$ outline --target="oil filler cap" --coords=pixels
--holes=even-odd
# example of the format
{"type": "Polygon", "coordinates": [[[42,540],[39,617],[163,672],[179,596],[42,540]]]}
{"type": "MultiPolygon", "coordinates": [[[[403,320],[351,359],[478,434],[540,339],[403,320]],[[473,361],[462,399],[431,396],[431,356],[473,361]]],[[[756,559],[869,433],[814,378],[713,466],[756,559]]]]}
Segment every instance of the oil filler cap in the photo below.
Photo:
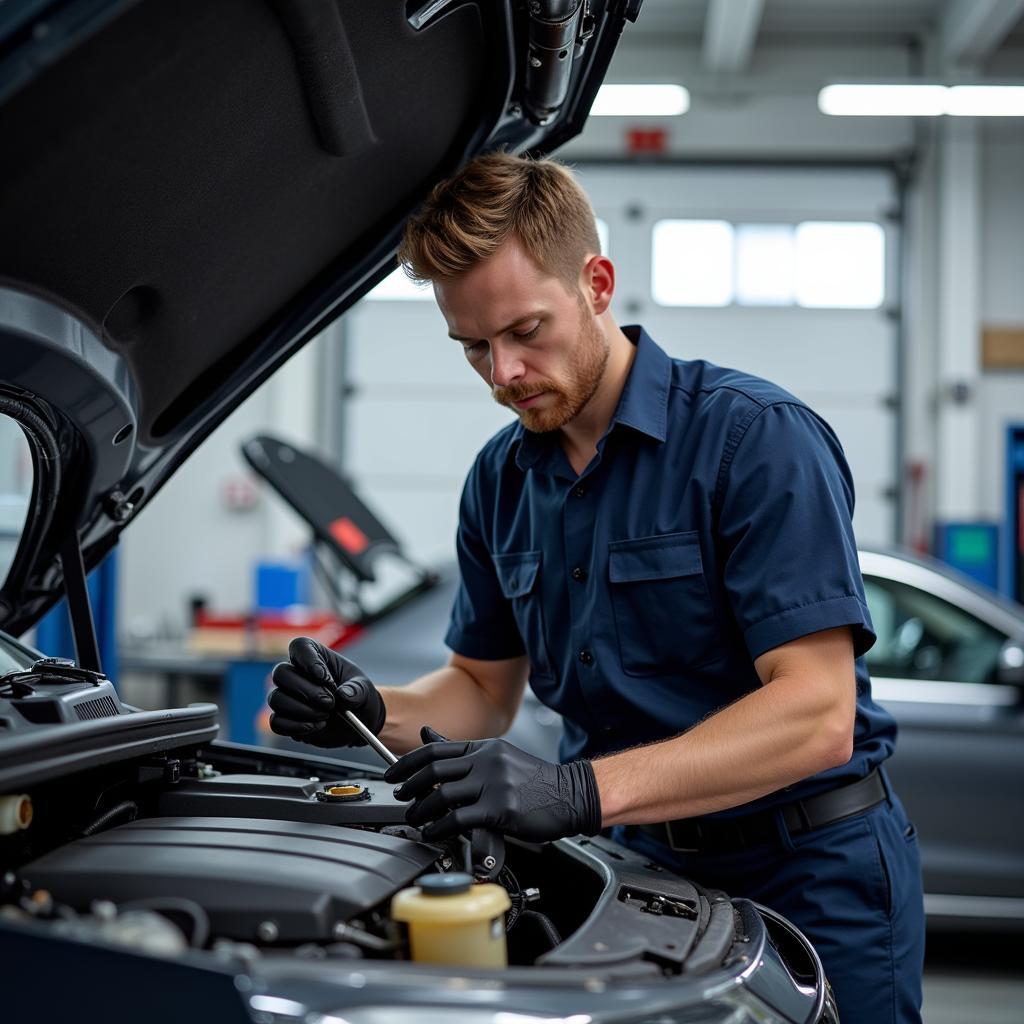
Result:
{"type": "Polygon", "coordinates": [[[330,783],[321,787],[315,794],[317,800],[324,802],[345,802],[369,800],[371,796],[369,789],[361,784],[330,783]]]}
{"type": "Polygon", "coordinates": [[[474,881],[470,874],[462,872],[452,872],[450,873],[437,873],[425,875],[418,879],[417,884],[424,896],[443,896],[460,894],[469,891],[474,881]]]}

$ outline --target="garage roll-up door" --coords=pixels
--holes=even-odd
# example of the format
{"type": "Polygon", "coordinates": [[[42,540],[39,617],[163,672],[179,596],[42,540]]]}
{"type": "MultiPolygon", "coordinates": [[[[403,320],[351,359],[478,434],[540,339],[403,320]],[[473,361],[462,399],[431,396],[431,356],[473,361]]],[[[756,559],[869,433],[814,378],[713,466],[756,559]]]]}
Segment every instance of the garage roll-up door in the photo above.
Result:
{"type": "MultiPolygon", "coordinates": [[[[859,543],[885,543],[895,540],[897,424],[897,326],[890,311],[899,304],[895,286],[899,233],[890,216],[896,204],[895,179],[888,169],[780,168],[753,166],[636,168],[583,166],[577,169],[599,216],[608,223],[611,255],[617,267],[617,312],[621,322],[641,321],[659,344],[675,357],[704,359],[769,378],[804,400],[829,421],[841,439],[853,472],[857,493],[855,524],[859,543]],[[707,237],[708,249],[681,263],[705,275],[706,297],[720,305],[671,305],[658,301],[653,291],[656,229],[666,222],[719,224],[707,237]],[[801,243],[808,239],[806,266],[793,259],[791,295],[785,296],[785,276],[766,250],[761,292],[742,261],[744,236],[770,237],[791,231],[790,256],[802,257],[801,243]],[[880,245],[862,252],[860,242],[875,229],[880,245]],[[834,281],[822,265],[831,257],[834,281]],[[824,303],[861,302],[861,308],[824,303]],[[724,267],[731,262],[733,274],[727,282],[724,267]]],[[[672,275],[661,268],[661,299],[670,299],[672,275]]],[[[700,303],[700,287],[679,289],[679,299],[700,303]]],[[[671,248],[661,245],[661,259],[671,259],[671,248]]]]}

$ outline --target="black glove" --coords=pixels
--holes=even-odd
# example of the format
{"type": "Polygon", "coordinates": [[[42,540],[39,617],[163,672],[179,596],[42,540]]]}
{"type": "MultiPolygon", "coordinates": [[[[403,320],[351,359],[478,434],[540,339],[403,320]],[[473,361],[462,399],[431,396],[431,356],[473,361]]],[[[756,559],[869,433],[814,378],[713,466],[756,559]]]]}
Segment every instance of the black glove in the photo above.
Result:
{"type": "Polygon", "coordinates": [[[448,741],[426,725],[420,731],[425,745],[409,752],[386,770],[385,780],[404,783],[395,790],[396,798],[413,800],[405,820],[416,827],[432,821],[423,831],[423,840],[434,843],[472,829],[487,828],[535,843],[578,834],[595,835],[601,828],[600,798],[591,763],[586,759],[562,765],[541,760],[502,739],[448,741]]]}
{"type": "Polygon", "coordinates": [[[297,637],[289,645],[289,661],[276,664],[271,677],[275,686],[267,699],[272,712],[269,722],[273,732],[320,747],[359,746],[366,742],[344,718],[343,711],[350,710],[377,735],[385,722],[386,709],[379,692],[355,664],[312,638],[297,637]]]}

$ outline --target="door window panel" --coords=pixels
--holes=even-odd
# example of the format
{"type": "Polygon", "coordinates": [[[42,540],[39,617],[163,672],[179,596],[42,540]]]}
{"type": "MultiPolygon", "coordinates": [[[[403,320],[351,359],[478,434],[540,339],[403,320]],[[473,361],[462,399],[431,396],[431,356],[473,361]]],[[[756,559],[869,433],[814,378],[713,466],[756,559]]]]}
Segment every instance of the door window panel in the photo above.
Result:
{"type": "Polygon", "coordinates": [[[710,220],[663,220],[654,225],[652,243],[652,294],[657,303],[668,306],[727,306],[733,301],[733,226],[726,221],[710,220]]]}
{"type": "Polygon", "coordinates": [[[736,227],[736,302],[742,305],[791,305],[794,301],[796,248],[792,225],[742,224],[736,227]]]}
{"type": "Polygon", "coordinates": [[[977,683],[996,683],[999,652],[1006,638],[996,629],[949,603],[915,587],[888,579],[866,576],[864,580],[867,601],[878,640],[865,656],[871,675],[877,677],[977,683]]]}
{"type": "Polygon", "coordinates": [[[807,307],[876,308],[882,304],[885,292],[884,231],[878,224],[843,222],[809,222],[798,224],[795,234],[797,272],[795,290],[798,304],[807,307]]]}
{"type": "Polygon", "coordinates": [[[653,226],[652,269],[652,296],[662,306],[781,306],[820,308],[872,309],[881,306],[885,297],[885,232],[877,223],[808,221],[797,224],[738,224],[715,220],[661,220],[653,226]]]}

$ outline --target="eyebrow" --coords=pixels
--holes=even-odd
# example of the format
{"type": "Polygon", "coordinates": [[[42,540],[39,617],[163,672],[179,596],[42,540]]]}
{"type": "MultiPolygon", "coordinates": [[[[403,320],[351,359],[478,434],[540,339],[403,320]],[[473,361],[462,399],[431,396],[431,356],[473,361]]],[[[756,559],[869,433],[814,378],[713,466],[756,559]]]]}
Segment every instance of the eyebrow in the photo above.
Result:
{"type": "MultiPolygon", "coordinates": [[[[502,334],[523,323],[535,319],[541,319],[544,311],[538,310],[527,314],[518,318],[501,329],[497,334],[502,334]]],[[[475,342],[488,339],[481,339],[465,337],[449,332],[449,337],[460,342],[475,342]]]]}

